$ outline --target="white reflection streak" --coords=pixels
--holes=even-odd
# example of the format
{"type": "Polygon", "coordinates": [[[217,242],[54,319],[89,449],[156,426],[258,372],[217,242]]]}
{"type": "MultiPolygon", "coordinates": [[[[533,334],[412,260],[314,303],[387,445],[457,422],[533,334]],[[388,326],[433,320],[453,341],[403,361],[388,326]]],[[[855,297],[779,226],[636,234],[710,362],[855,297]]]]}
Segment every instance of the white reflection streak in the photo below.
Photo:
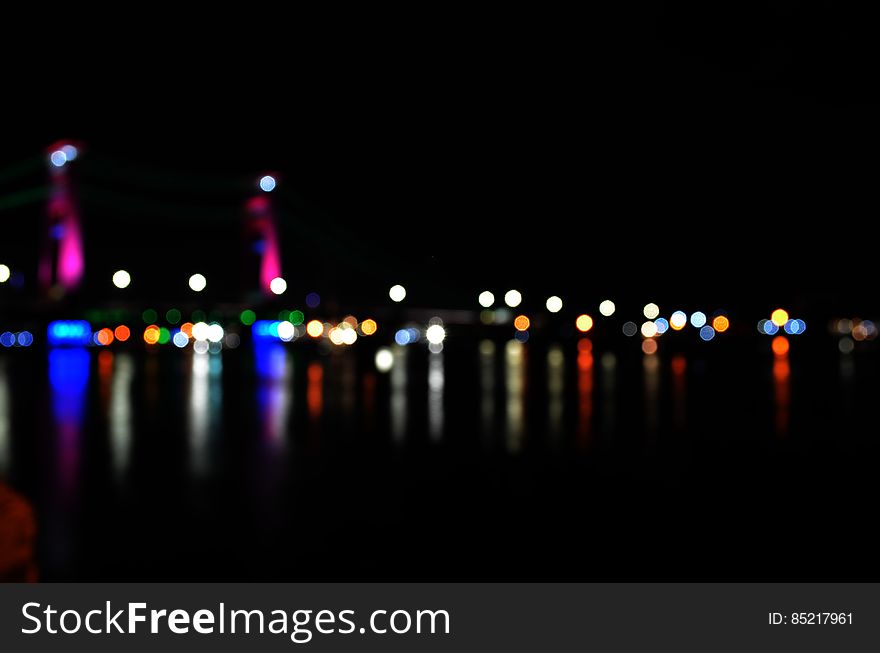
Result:
{"type": "Polygon", "coordinates": [[[221,393],[220,375],[222,371],[222,358],[218,355],[193,353],[192,358],[192,367],[189,406],[189,433],[192,470],[198,474],[203,474],[208,470],[209,464],[208,446],[211,429],[219,415],[222,400],[221,393]]]}
{"type": "Polygon", "coordinates": [[[393,441],[400,443],[405,439],[407,422],[407,351],[405,347],[395,346],[393,350],[394,362],[390,374],[391,391],[390,396],[391,422],[391,430],[393,441]]]}
{"type": "Polygon", "coordinates": [[[511,340],[506,343],[505,356],[505,382],[507,394],[506,403],[507,448],[512,454],[521,450],[523,442],[524,430],[524,413],[523,398],[525,385],[524,372],[524,349],[522,344],[515,340],[511,340]]]}
{"type": "Polygon", "coordinates": [[[11,465],[11,409],[10,392],[8,380],[8,375],[4,361],[0,361],[0,474],[8,473],[11,465]]]}
{"type": "Polygon", "coordinates": [[[445,379],[442,353],[431,353],[429,359],[428,382],[428,411],[429,433],[432,440],[437,441],[442,437],[444,421],[443,408],[443,396],[445,379]]]}
{"type": "Polygon", "coordinates": [[[129,467],[132,437],[132,409],[131,386],[134,373],[134,365],[130,354],[122,352],[118,354],[115,361],[111,386],[109,413],[109,422],[112,462],[114,471],[118,478],[122,478],[129,467]]]}
{"type": "Polygon", "coordinates": [[[654,355],[643,355],[645,403],[645,424],[647,432],[651,435],[656,434],[659,424],[659,405],[660,377],[660,365],[658,356],[654,355]]]}
{"type": "Polygon", "coordinates": [[[548,407],[548,419],[551,436],[558,437],[562,432],[562,428],[564,408],[563,394],[564,388],[564,356],[560,346],[554,345],[549,350],[547,356],[547,370],[548,396],[549,400],[548,407]]]}
{"type": "Polygon", "coordinates": [[[603,432],[607,434],[612,434],[615,428],[616,414],[615,410],[616,378],[617,358],[613,352],[605,352],[601,358],[602,376],[603,416],[602,418],[603,432]]]}
{"type": "Polygon", "coordinates": [[[481,399],[481,411],[483,434],[487,439],[493,432],[495,413],[495,344],[490,340],[482,340],[479,346],[481,399]]]}

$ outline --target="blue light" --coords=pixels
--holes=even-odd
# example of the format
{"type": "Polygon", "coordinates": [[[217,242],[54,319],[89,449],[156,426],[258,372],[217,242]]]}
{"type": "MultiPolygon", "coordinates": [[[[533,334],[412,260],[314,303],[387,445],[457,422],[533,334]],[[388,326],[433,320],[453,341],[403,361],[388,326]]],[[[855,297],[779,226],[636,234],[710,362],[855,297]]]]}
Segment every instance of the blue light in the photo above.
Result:
{"type": "Polygon", "coordinates": [[[701,328],[699,333],[702,340],[709,341],[713,339],[715,335],[715,331],[713,327],[706,325],[701,328]]]}
{"type": "MultiPolygon", "coordinates": [[[[703,327],[706,323],[707,319],[705,314],[700,311],[696,311],[691,315],[690,320],[692,326],[698,328],[703,327]]],[[[713,337],[714,335],[714,329],[713,331],[713,337]]]]}
{"type": "Polygon", "coordinates": [[[252,324],[252,335],[255,341],[271,341],[278,340],[278,329],[279,321],[257,320],[252,324]]]}
{"type": "Polygon", "coordinates": [[[764,324],[764,333],[768,335],[775,335],[779,330],[777,325],[770,320],[767,320],[764,324]]]}
{"type": "Polygon", "coordinates": [[[410,343],[410,335],[408,329],[401,329],[396,332],[394,337],[395,341],[398,345],[404,346],[410,343]]]}
{"type": "Polygon", "coordinates": [[[33,343],[33,335],[27,331],[23,331],[18,334],[17,339],[19,346],[28,347],[33,343]]]}
{"type": "Polygon", "coordinates": [[[766,334],[765,330],[765,326],[768,321],[769,320],[764,319],[760,319],[757,325],[758,332],[763,335],[765,335],[766,334]]]}
{"type": "Polygon", "coordinates": [[[662,334],[666,332],[669,327],[669,323],[667,319],[660,317],[662,318],[657,318],[654,322],[658,334],[662,334]]]}
{"type": "Polygon", "coordinates": [[[185,348],[189,342],[189,339],[186,334],[178,330],[174,334],[172,340],[173,344],[179,348],[185,348]]]}
{"type": "Polygon", "coordinates": [[[87,321],[81,320],[76,320],[72,321],[54,321],[49,323],[47,330],[47,340],[50,345],[84,346],[92,343],[92,330],[90,325],[87,321]]]}
{"type": "Polygon", "coordinates": [[[61,150],[56,150],[51,153],[49,158],[52,165],[56,167],[60,167],[64,166],[67,161],[67,157],[65,153],[61,150]]]}
{"type": "Polygon", "coordinates": [[[418,328],[411,327],[407,329],[409,336],[409,343],[415,343],[419,341],[421,337],[421,334],[418,328]]]}
{"type": "Polygon", "coordinates": [[[73,161],[77,158],[78,154],[78,149],[73,145],[68,144],[62,147],[60,151],[65,157],[65,161],[73,161]]]}
{"type": "Polygon", "coordinates": [[[798,334],[803,334],[806,329],[806,322],[800,319],[796,319],[795,322],[799,324],[798,334]]]}
{"type": "Polygon", "coordinates": [[[784,326],[785,332],[790,335],[797,335],[800,331],[800,325],[797,320],[789,319],[784,326]]]}
{"type": "Polygon", "coordinates": [[[7,347],[11,347],[15,344],[16,340],[16,335],[8,331],[1,334],[0,337],[0,345],[7,347]]]}
{"type": "Polygon", "coordinates": [[[523,344],[529,341],[529,333],[526,331],[518,331],[514,336],[516,340],[523,344]]]}
{"type": "Polygon", "coordinates": [[[271,192],[276,186],[276,180],[271,175],[266,175],[261,178],[259,182],[260,189],[266,192],[271,192]]]}
{"type": "Polygon", "coordinates": [[[286,365],[286,348],[277,340],[273,342],[262,341],[255,344],[254,352],[255,356],[255,365],[258,376],[264,379],[275,380],[280,380],[284,378],[286,365]]]}
{"type": "Polygon", "coordinates": [[[315,308],[319,306],[321,302],[321,299],[318,293],[312,292],[307,295],[305,299],[306,305],[310,308],[315,308]]]}

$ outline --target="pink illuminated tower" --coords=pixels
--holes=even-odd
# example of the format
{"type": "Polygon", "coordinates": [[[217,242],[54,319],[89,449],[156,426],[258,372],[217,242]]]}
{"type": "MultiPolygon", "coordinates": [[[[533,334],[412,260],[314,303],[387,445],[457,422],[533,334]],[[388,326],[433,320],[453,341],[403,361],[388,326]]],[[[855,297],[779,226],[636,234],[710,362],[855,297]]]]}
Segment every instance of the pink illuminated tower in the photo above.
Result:
{"type": "Polygon", "coordinates": [[[84,258],[82,234],[79,215],[69,174],[69,164],[77,158],[78,152],[77,146],[65,142],[53,145],[48,151],[48,160],[51,177],[51,181],[47,207],[47,235],[39,262],[38,277],[40,285],[44,292],[54,294],[76,290],[81,283],[84,272],[84,258]]]}
{"type": "Polygon", "coordinates": [[[264,175],[259,181],[260,194],[249,199],[245,205],[246,215],[245,229],[248,241],[252,243],[253,253],[257,255],[259,263],[259,287],[261,292],[266,295],[272,295],[271,284],[273,280],[282,276],[279,238],[275,215],[271,202],[268,196],[274,189],[276,185],[276,179],[270,175],[264,175]]]}

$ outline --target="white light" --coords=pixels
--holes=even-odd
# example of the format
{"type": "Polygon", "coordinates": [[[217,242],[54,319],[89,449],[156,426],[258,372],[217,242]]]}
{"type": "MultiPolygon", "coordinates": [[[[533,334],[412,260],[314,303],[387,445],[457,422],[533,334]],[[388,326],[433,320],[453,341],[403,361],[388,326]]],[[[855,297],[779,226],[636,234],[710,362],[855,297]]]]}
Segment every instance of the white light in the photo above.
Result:
{"type": "Polygon", "coordinates": [[[193,325],[191,332],[194,339],[198,341],[208,341],[210,329],[209,325],[204,322],[198,322],[193,325]]]}
{"type": "Polygon", "coordinates": [[[342,340],[343,344],[348,345],[353,345],[356,341],[358,337],[355,328],[347,328],[342,330],[342,340]]]}
{"type": "Polygon", "coordinates": [[[375,365],[378,371],[382,373],[387,373],[392,369],[394,361],[394,356],[390,349],[386,348],[380,348],[375,355],[375,365]]]}
{"type": "Polygon", "coordinates": [[[478,300],[480,305],[484,308],[490,308],[494,304],[495,300],[494,294],[489,291],[484,291],[480,293],[478,300]]]}
{"type": "Polygon", "coordinates": [[[687,317],[685,313],[681,311],[675,311],[670,318],[670,322],[671,326],[675,329],[680,329],[687,325],[687,317]]]}
{"type": "Polygon", "coordinates": [[[644,322],[641,327],[641,331],[642,335],[646,338],[651,338],[655,336],[658,332],[657,327],[654,322],[650,321],[644,322]]]}
{"type": "Polygon", "coordinates": [[[197,292],[201,292],[206,286],[206,278],[201,274],[197,273],[192,275],[189,279],[189,286],[193,291],[197,292]]]}
{"type": "Polygon", "coordinates": [[[202,340],[197,340],[193,345],[195,353],[200,354],[204,354],[208,353],[209,349],[209,342],[202,340]]]}
{"type": "Polygon", "coordinates": [[[706,324],[707,319],[705,314],[701,311],[695,311],[691,316],[690,321],[692,325],[697,328],[700,328],[706,324]]]}
{"type": "Polygon", "coordinates": [[[50,155],[50,161],[53,166],[58,167],[62,167],[67,161],[67,157],[65,153],[61,150],[55,150],[50,155]]]}
{"type": "Polygon", "coordinates": [[[344,344],[344,335],[341,329],[336,327],[332,327],[328,333],[328,337],[333,344],[338,346],[344,344]]]}
{"type": "Polygon", "coordinates": [[[267,175],[262,177],[259,181],[259,185],[261,189],[265,192],[271,192],[276,186],[276,182],[275,178],[269,175],[267,175]]]}
{"type": "Polygon", "coordinates": [[[189,342],[189,339],[185,333],[179,331],[174,334],[172,340],[173,344],[179,348],[185,348],[189,342]]]}
{"type": "Polygon", "coordinates": [[[4,283],[8,281],[11,275],[11,271],[9,267],[4,264],[0,264],[0,283],[4,283]]]}
{"type": "Polygon", "coordinates": [[[216,323],[210,324],[207,329],[207,340],[213,343],[218,343],[222,341],[224,335],[224,331],[221,325],[216,323]]]}
{"type": "Polygon", "coordinates": [[[389,297],[395,302],[401,302],[406,296],[406,292],[405,288],[401,285],[398,284],[391,287],[389,291],[389,297]]]}
{"type": "Polygon", "coordinates": [[[131,279],[130,274],[125,270],[118,270],[113,274],[112,279],[113,285],[120,289],[126,288],[130,285],[131,279]]]}
{"type": "Polygon", "coordinates": [[[61,148],[61,152],[64,154],[66,161],[74,161],[78,155],[78,151],[76,147],[68,144],[61,148]]]}
{"type": "Polygon", "coordinates": [[[644,306],[643,313],[647,319],[652,320],[656,318],[659,314],[659,307],[653,303],[649,303],[644,306]]]}
{"type": "Polygon", "coordinates": [[[446,334],[444,327],[438,324],[435,324],[427,328],[426,337],[429,343],[437,345],[442,343],[444,341],[446,334]]]}
{"type": "Polygon", "coordinates": [[[270,283],[270,288],[271,292],[277,295],[281,295],[286,291],[287,287],[287,283],[284,279],[280,277],[275,277],[270,283]]]}
{"type": "Polygon", "coordinates": [[[547,299],[546,303],[546,307],[549,312],[553,313],[557,313],[563,308],[563,303],[561,299],[557,296],[552,296],[547,299]]]}
{"type": "Polygon", "coordinates": [[[607,317],[613,315],[616,309],[615,303],[610,300],[605,300],[600,303],[599,307],[599,311],[602,315],[607,317]]]}
{"type": "Polygon", "coordinates": [[[504,300],[508,307],[514,308],[520,305],[522,300],[522,296],[520,292],[516,290],[509,290],[505,295],[504,300]]]}
{"type": "Polygon", "coordinates": [[[281,321],[278,325],[277,329],[278,337],[282,340],[287,342],[293,339],[296,333],[295,326],[291,322],[287,321],[281,321]]]}

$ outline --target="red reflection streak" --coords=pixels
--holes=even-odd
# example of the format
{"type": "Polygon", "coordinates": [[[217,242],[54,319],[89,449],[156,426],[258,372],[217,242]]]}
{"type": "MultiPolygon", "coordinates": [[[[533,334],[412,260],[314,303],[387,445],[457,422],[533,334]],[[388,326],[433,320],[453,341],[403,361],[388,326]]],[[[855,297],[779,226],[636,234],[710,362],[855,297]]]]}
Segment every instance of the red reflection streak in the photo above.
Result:
{"type": "Polygon", "coordinates": [[[780,437],[784,437],[788,433],[789,421],[790,391],[790,367],[787,353],[782,356],[777,356],[774,362],[773,368],[775,406],[775,424],[777,433],[780,437]]]}
{"type": "Polygon", "coordinates": [[[673,378],[673,408],[674,420],[676,427],[680,429],[684,427],[686,418],[686,406],[685,402],[686,394],[686,357],[682,354],[676,354],[671,361],[671,367],[673,378]]]}
{"type": "Polygon", "coordinates": [[[587,447],[591,438],[591,433],[593,406],[592,396],[593,390],[593,365],[592,344],[588,338],[582,338],[578,344],[579,353],[577,358],[578,372],[579,413],[578,432],[578,439],[581,447],[587,447]]]}
{"type": "Polygon", "coordinates": [[[319,421],[322,413],[323,405],[323,366],[318,362],[311,362],[307,369],[307,399],[308,413],[311,420],[315,422],[319,421]]]}
{"type": "Polygon", "coordinates": [[[98,356],[99,394],[103,411],[106,414],[108,410],[110,396],[114,356],[112,352],[108,350],[102,350],[98,356]]]}
{"type": "Polygon", "coordinates": [[[375,402],[376,380],[375,374],[367,373],[363,379],[363,395],[364,417],[367,427],[371,429],[374,425],[375,413],[375,402]]]}

